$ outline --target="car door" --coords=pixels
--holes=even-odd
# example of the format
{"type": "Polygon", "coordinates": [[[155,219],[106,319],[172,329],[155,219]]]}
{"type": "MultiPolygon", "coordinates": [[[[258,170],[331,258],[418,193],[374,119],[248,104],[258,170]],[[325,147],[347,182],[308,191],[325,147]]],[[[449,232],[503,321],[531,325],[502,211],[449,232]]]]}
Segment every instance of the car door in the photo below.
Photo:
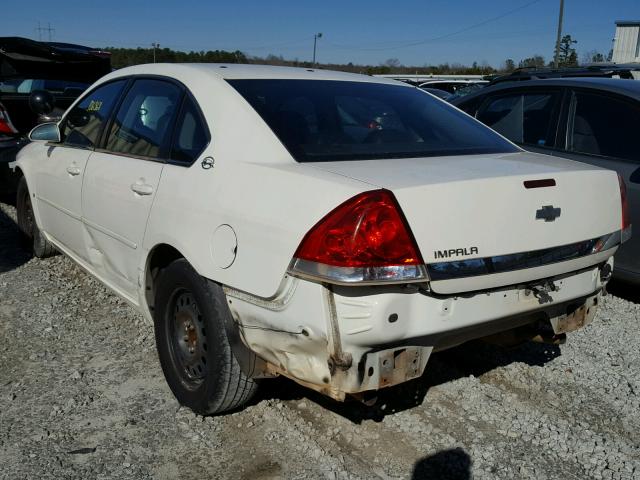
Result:
{"type": "Polygon", "coordinates": [[[632,223],[636,231],[632,238],[619,249],[615,257],[616,264],[615,270],[624,276],[634,277],[640,281],[640,237],[637,233],[640,222],[640,145],[637,135],[637,130],[640,123],[640,102],[631,98],[585,89],[574,89],[568,100],[569,104],[566,125],[566,132],[563,139],[564,148],[554,154],[567,158],[617,171],[624,179],[627,189],[627,195],[632,223]]]}
{"type": "Polygon", "coordinates": [[[562,88],[542,87],[534,88],[509,90],[495,93],[487,96],[480,106],[475,116],[479,120],[505,137],[527,150],[551,155],[556,146],[558,122],[563,92],[562,88]]]}
{"type": "Polygon", "coordinates": [[[35,190],[42,229],[61,245],[71,253],[86,260],[86,252],[83,236],[81,204],[82,183],[88,158],[92,154],[112,109],[127,81],[119,80],[102,85],[85,95],[65,116],[60,125],[61,133],[61,142],[47,145],[35,175],[35,190]]]}
{"type": "Polygon", "coordinates": [[[82,212],[88,240],[88,251],[91,264],[105,281],[131,299],[135,298],[138,275],[137,270],[146,224],[168,153],[173,122],[183,94],[183,89],[175,83],[156,78],[139,78],[134,81],[114,115],[102,148],[96,150],[89,160],[85,174],[82,197],[82,212]]]}

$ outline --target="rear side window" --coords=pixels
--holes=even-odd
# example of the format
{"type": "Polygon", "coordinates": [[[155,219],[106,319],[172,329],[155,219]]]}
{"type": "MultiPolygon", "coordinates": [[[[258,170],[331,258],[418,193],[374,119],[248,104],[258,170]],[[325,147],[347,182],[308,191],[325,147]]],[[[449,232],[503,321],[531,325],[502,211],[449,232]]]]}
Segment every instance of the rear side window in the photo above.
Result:
{"type": "Polygon", "coordinates": [[[572,109],[574,113],[570,125],[568,150],[575,152],[624,159],[638,162],[638,125],[640,125],[640,107],[632,100],[625,101],[611,97],[595,94],[576,92],[572,109]]]}
{"type": "Polygon", "coordinates": [[[163,153],[163,149],[169,146],[170,128],[181,98],[182,90],[177,86],[171,83],[159,80],[143,79],[135,81],[118,110],[108,136],[106,149],[112,152],[152,158],[160,158],[163,153]]]}
{"type": "Polygon", "coordinates": [[[191,165],[199,156],[210,141],[209,133],[198,108],[192,99],[188,95],[186,97],[176,123],[176,129],[172,146],[170,158],[177,163],[185,165],[191,165]]]}
{"type": "Polygon", "coordinates": [[[543,147],[553,147],[555,143],[555,135],[557,123],[559,93],[518,93],[516,94],[490,97],[480,109],[477,114],[477,119],[481,121],[507,138],[514,142],[524,144],[543,147]]]}
{"type": "Polygon", "coordinates": [[[490,153],[515,152],[519,150],[482,125],[443,102],[436,99],[417,88],[379,83],[317,80],[250,79],[252,80],[227,80],[253,107],[297,161],[302,162],[403,158],[490,153]]]}
{"type": "Polygon", "coordinates": [[[65,145],[89,148],[95,147],[103,130],[105,122],[119,97],[127,81],[121,79],[99,87],[85,97],[71,109],[62,122],[62,140],[65,145]]]}

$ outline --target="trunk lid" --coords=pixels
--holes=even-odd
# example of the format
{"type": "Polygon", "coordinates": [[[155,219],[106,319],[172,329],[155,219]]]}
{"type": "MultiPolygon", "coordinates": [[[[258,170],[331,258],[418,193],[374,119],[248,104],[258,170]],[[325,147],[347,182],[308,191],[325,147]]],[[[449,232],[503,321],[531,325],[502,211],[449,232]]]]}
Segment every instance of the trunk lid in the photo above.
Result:
{"type": "MultiPolygon", "coordinates": [[[[616,173],[585,164],[549,156],[522,152],[506,154],[340,162],[314,163],[314,167],[365,182],[375,187],[386,188],[394,193],[406,217],[426,264],[469,260],[542,250],[594,239],[621,229],[621,211],[619,187],[616,173]],[[524,182],[553,179],[556,185],[526,189],[524,182]]],[[[469,282],[447,280],[440,283],[432,281],[432,289],[446,293],[464,290],[469,282]]],[[[501,285],[494,275],[485,275],[487,282],[474,280],[472,289],[491,288],[501,285]]],[[[507,275],[511,283],[532,280],[524,268],[521,276],[507,275]]],[[[535,268],[537,279],[545,272],[535,268]]]]}

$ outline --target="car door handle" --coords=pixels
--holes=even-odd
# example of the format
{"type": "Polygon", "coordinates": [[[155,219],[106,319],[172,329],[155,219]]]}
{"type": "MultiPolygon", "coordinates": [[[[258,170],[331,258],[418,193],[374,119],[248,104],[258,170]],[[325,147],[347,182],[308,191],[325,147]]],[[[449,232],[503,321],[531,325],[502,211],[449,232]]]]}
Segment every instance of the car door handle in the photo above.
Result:
{"type": "Polygon", "coordinates": [[[140,195],[151,195],[153,192],[153,188],[151,185],[142,183],[135,183],[131,185],[131,190],[136,193],[140,195]]]}
{"type": "Polygon", "coordinates": [[[80,175],[81,171],[82,170],[78,167],[74,165],[71,165],[66,168],[67,173],[71,175],[71,176],[75,176],[80,175]]]}

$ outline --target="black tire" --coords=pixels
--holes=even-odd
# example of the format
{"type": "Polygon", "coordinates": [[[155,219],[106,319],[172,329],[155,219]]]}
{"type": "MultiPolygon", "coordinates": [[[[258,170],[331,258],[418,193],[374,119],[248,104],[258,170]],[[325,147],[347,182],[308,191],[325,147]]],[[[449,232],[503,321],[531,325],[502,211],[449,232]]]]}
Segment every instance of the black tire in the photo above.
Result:
{"type": "Polygon", "coordinates": [[[168,385],[179,403],[202,415],[219,413],[238,408],[251,399],[257,388],[256,382],[244,374],[232,352],[226,333],[225,324],[232,318],[222,289],[217,285],[207,281],[196,272],[186,260],[180,259],[173,262],[160,273],[155,291],[154,318],[156,343],[160,362],[168,385]]]}
{"type": "Polygon", "coordinates": [[[16,205],[18,226],[22,233],[27,244],[32,250],[34,255],[39,258],[46,258],[55,255],[57,252],[55,248],[50,242],[45,239],[36,222],[32,206],[30,193],[24,176],[19,180],[16,198],[16,205]]]}

